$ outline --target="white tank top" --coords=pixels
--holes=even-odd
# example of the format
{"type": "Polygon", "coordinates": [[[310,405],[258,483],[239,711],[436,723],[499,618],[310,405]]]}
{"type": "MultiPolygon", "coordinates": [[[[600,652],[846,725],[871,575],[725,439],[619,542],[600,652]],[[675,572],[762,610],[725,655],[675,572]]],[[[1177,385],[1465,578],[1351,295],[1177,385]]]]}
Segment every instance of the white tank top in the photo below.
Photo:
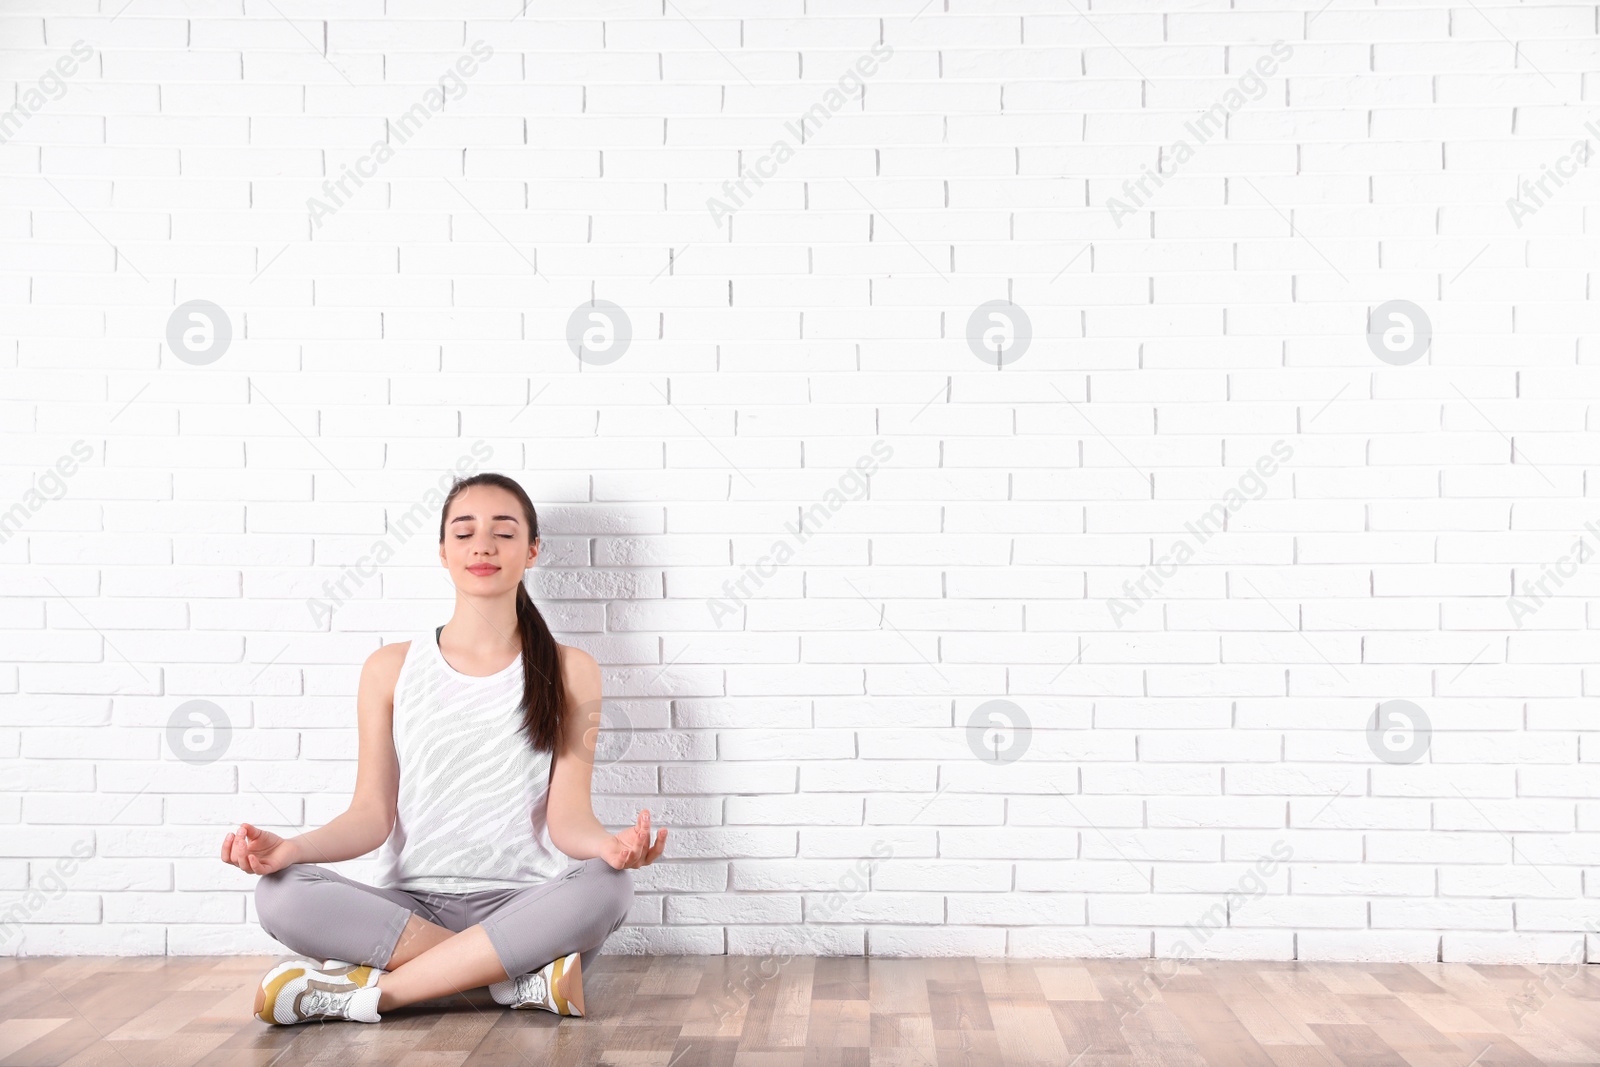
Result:
{"type": "Polygon", "coordinates": [[[412,639],[394,689],[393,735],[399,766],[397,821],[379,853],[381,887],[449,893],[522,886],[548,881],[573,863],[550,839],[546,819],[551,753],[534,752],[523,733],[520,706],[523,689],[522,656],[494,675],[477,677],[459,673],[445,661],[434,630],[412,639]]]}

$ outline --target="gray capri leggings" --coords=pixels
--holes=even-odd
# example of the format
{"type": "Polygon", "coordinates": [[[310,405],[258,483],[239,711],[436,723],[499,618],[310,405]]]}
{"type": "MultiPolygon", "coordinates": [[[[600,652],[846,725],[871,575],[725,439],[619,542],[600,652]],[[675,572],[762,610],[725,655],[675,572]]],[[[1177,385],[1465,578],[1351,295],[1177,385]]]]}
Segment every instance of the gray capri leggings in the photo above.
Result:
{"type": "Polygon", "coordinates": [[[386,968],[412,913],[456,933],[481,923],[509,977],[527,973],[578,950],[585,972],[592,967],[606,938],[623,924],[633,898],[633,869],[615,869],[599,857],[572,862],[564,872],[543,883],[459,893],[435,893],[368,886],[317,864],[295,864],[259,878],[253,894],[261,926],[269,935],[297,953],[320,960],[329,958],[386,968]]]}

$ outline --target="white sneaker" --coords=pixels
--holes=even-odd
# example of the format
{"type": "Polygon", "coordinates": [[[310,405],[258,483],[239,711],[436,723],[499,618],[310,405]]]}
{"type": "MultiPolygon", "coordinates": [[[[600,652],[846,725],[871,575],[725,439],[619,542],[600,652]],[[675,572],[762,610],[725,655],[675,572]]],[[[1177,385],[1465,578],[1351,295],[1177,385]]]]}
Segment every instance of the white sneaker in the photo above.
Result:
{"type": "Polygon", "coordinates": [[[358,985],[363,987],[374,985],[382,975],[389,973],[387,970],[368,965],[360,965],[336,959],[324,960],[321,970],[325,974],[347,977],[358,985]]]}
{"type": "Polygon", "coordinates": [[[382,1018],[376,1010],[381,993],[372,976],[360,972],[371,968],[358,968],[346,974],[329,974],[312,960],[294,959],[274,966],[262,980],[256,994],[254,1015],[269,1024],[287,1025],[313,1021],[345,1020],[376,1023],[382,1018]]]}
{"type": "Polygon", "coordinates": [[[491,984],[489,988],[492,997],[497,1003],[514,1008],[541,1008],[559,1015],[584,1016],[580,953],[575,952],[545,965],[539,970],[491,984]]]}

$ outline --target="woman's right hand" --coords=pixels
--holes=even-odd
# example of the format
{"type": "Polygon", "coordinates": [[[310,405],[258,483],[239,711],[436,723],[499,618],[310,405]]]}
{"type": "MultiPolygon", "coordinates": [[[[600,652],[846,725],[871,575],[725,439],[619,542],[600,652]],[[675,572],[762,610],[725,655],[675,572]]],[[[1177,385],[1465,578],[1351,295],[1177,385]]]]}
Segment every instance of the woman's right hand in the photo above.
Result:
{"type": "Polygon", "coordinates": [[[602,850],[601,857],[614,869],[634,869],[654,862],[661,855],[666,843],[667,831],[664,827],[657,834],[654,845],[651,844],[649,809],[643,809],[638,814],[635,825],[612,836],[602,850]]]}
{"type": "Polygon", "coordinates": [[[267,875],[299,861],[292,842],[272,832],[243,823],[239,830],[228,834],[222,846],[221,859],[249,873],[267,875]]]}

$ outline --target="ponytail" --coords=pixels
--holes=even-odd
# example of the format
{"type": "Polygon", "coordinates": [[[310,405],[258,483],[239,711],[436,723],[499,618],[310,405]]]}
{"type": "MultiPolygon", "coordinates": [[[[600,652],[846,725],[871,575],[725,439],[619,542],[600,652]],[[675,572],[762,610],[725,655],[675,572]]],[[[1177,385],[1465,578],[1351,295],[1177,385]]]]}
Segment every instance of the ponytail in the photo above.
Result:
{"type": "Polygon", "coordinates": [[[523,583],[518,584],[516,608],[524,668],[523,722],[525,733],[535,751],[554,751],[561,734],[564,716],[565,694],[557,643],[523,583]]]}

